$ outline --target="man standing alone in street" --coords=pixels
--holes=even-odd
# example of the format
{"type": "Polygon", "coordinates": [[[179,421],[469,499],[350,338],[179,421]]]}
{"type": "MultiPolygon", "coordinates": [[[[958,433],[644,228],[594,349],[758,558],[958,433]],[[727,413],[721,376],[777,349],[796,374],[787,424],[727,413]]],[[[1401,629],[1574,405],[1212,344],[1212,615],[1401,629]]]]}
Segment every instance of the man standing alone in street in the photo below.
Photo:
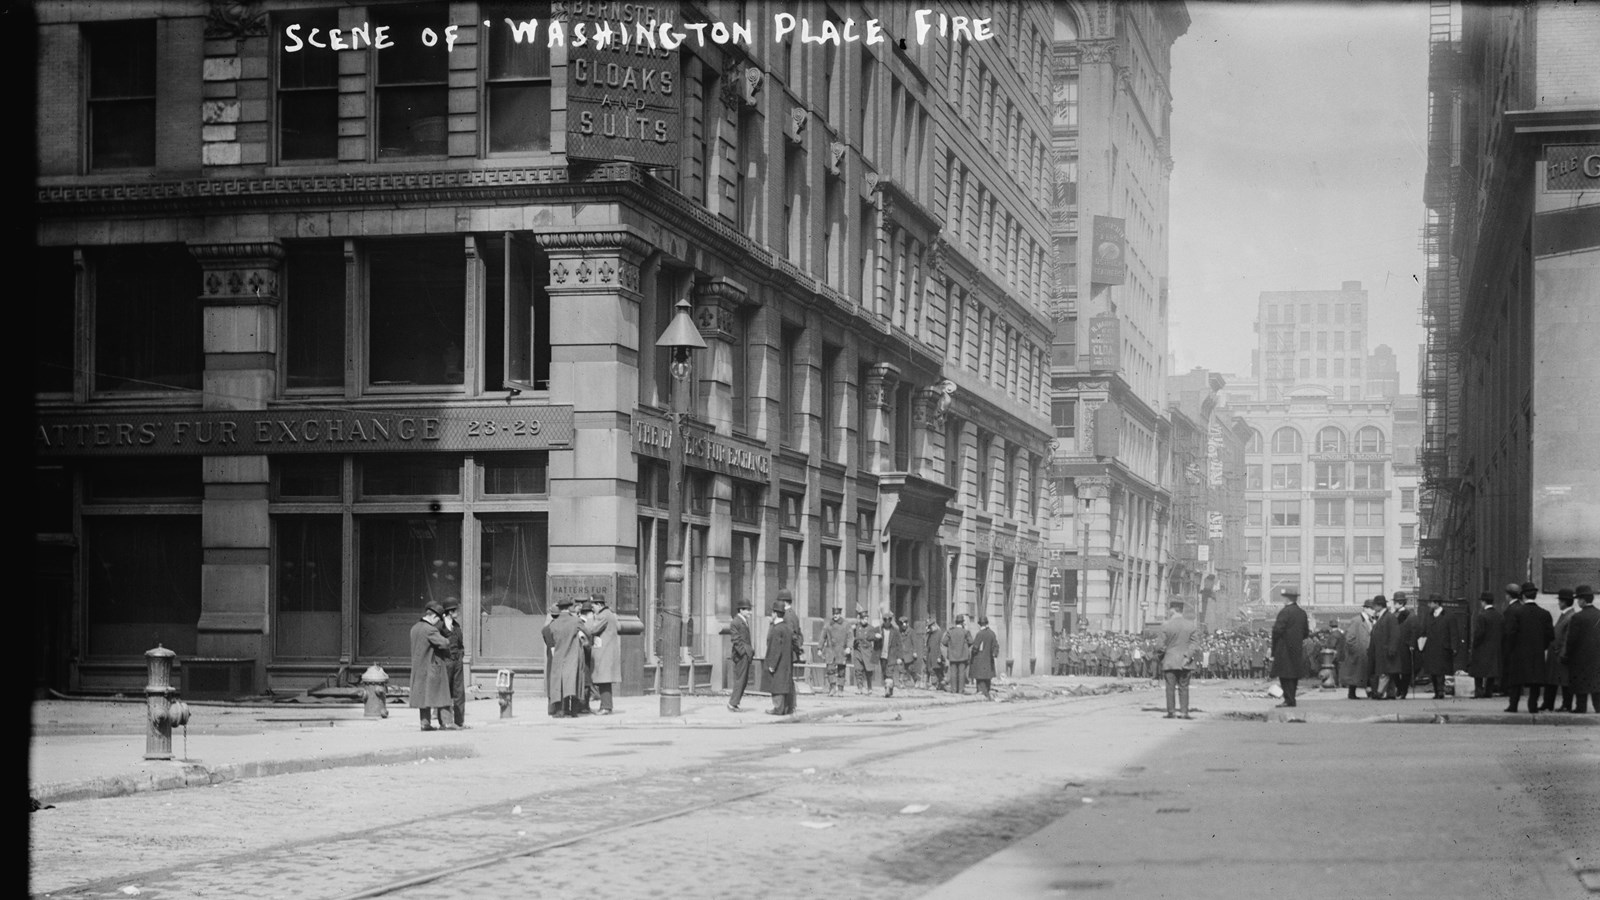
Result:
{"type": "Polygon", "coordinates": [[[971,673],[977,685],[977,691],[987,699],[993,700],[991,689],[996,670],[996,659],[999,651],[997,635],[989,628],[987,618],[981,615],[978,620],[979,630],[974,639],[971,649],[971,673]]]}
{"type": "Polygon", "coordinates": [[[1195,625],[1184,616],[1184,602],[1175,600],[1169,603],[1169,617],[1160,629],[1163,649],[1160,663],[1165,684],[1166,706],[1165,718],[1175,718],[1175,700],[1181,709],[1181,718],[1190,719],[1189,706],[1189,694],[1195,625]]]}
{"type": "Polygon", "coordinates": [[[792,629],[785,619],[786,605],[780,601],[772,606],[772,621],[768,631],[764,665],[767,674],[766,687],[773,700],[773,708],[767,711],[770,715],[789,715],[795,711],[794,644],[792,629]]]}
{"type": "Polygon", "coordinates": [[[942,651],[947,664],[948,691],[959,694],[964,693],[964,686],[971,657],[971,636],[965,628],[965,616],[957,614],[951,627],[941,639],[942,651]]]}
{"type": "Polygon", "coordinates": [[[1310,675],[1304,660],[1303,645],[1308,633],[1309,627],[1307,614],[1298,604],[1299,588],[1289,587],[1282,590],[1285,603],[1275,621],[1272,634],[1273,642],[1273,663],[1272,676],[1278,678],[1284,694],[1284,701],[1277,706],[1283,707],[1295,707],[1298,681],[1310,675]]]}
{"type": "Polygon", "coordinates": [[[747,687],[753,653],[753,648],[749,618],[751,606],[749,600],[740,600],[737,604],[737,612],[730,625],[731,647],[733,670],[730,700],[727,706],[730,711],[739,712],[743,695],[747,687]]]}

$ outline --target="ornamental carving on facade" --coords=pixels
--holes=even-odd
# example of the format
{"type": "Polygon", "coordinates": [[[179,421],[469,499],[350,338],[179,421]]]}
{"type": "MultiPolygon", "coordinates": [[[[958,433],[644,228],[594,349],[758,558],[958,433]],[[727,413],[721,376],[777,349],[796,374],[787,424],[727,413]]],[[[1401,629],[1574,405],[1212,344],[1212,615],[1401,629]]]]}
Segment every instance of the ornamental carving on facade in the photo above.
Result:
{"type": "Polygon", "coordinates": [[[1115,64],[1117,55],[1116,43],[1111,40],[1097,40],[1095,41],[1085,41],[1078,44],[1080,60],[1081,64],[1115,64]]]}
{"type": "Polygon", "coordinates": [[[264,36],[268,33],[266,15],[253,0],[210,0],[206,16],[204,37],[209,40],[240,39],[248,37],[264,36]]]}
{"type": "Polygon", "coordinates": [[[868,408],[889,412],[893,411],[894,394],[899,382],[899,373],[893,366],[886,364],[877,364],[869,369],[864,387],[865,401],[868,408]]]}
{"type": "Polygon", "coordinates": [[[721,80],[722,86],[719,92],[719,99],[724,109],[728,111],[734,111],[738,109],[742,101],[741,92],[743,83],[742,66],[732,55],[726,55],[724,61],[721,80]]]}

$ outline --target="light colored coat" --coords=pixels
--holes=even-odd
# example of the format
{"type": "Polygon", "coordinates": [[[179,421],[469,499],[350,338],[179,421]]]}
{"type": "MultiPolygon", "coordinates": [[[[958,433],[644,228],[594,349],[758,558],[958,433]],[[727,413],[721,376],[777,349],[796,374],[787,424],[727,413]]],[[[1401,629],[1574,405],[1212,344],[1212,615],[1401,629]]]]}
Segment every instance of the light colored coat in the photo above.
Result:
{"type": "Polygon", "coordinates": [[[1176,614],[1169,617],[1161,626],[1162,652],[1160,667],[1162,671],[1179,671],[1193,668],[1193,637],[1196,624],[1180,614],[1176,614]]]}
{"type": "Polygon", "coordinates": [[[1363,686],[1368,683],[1368,657],[1372,631],[1372,625],[1364,615],[1358,615],[1345,630],[1338,643],[1336,656],[1338,684],[1342,687],[1363,686]]]}
{"type": "Polygon", "coordinates": [[[557,703],[568,697],[577,697],[580,692],[583,656],[582,650],[585,633],[582,623],[575,613],[563,613],[557,615],[542,631],[548,652],[548,663],[545,675],[547,698],[551,703],[557,703]]]}
{"type": "Polygon", "coordinates": [[[621,649],[619,623],[616,613],[607,606],[599,609],[594,615],[594,621],[587,627],[592,649],[592,681],[598,684],[617,683],[622,681],[621,649]]]}

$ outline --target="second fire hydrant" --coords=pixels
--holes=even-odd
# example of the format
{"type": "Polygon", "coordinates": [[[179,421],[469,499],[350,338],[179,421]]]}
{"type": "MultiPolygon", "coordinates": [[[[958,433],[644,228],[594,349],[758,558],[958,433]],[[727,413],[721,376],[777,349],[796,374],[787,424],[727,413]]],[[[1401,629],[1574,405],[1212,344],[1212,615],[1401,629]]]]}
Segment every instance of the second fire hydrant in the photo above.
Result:
{"type": "Polygon", "coordinates": [[[388,714],[386,695],[388,677],[385,671],[377,664],[373,664],[361,677],[361,687],[365,707],[364,716],[370,718],[386,718],[388,714]]]}
{"type": "Polygon", "coordinates": [[[510,669],[499,669],[497,673],[496,686],[500,711],[500,718],[512,718],[512,706],[514,671],[510,669]]]}
{"type": "Polygon", "coordinates": [[[169,760],[173,758],[172,745],[172,727],[186,725],[190,715],[188,705],[176,699],[177,689],[171,684],[176,653],[159,645],[147,653],[147,683],[145,690],[147,705],[147,739],[145,759],[156,760],[169,760]]]}
{"type": "Polygon", "coordinates": [[[1320,653],[1320,674],[1322,688],[1337,688],[1337,669],[1336,664],[1337,650],[1332,648],[1321,648],[1320,653]]]}

